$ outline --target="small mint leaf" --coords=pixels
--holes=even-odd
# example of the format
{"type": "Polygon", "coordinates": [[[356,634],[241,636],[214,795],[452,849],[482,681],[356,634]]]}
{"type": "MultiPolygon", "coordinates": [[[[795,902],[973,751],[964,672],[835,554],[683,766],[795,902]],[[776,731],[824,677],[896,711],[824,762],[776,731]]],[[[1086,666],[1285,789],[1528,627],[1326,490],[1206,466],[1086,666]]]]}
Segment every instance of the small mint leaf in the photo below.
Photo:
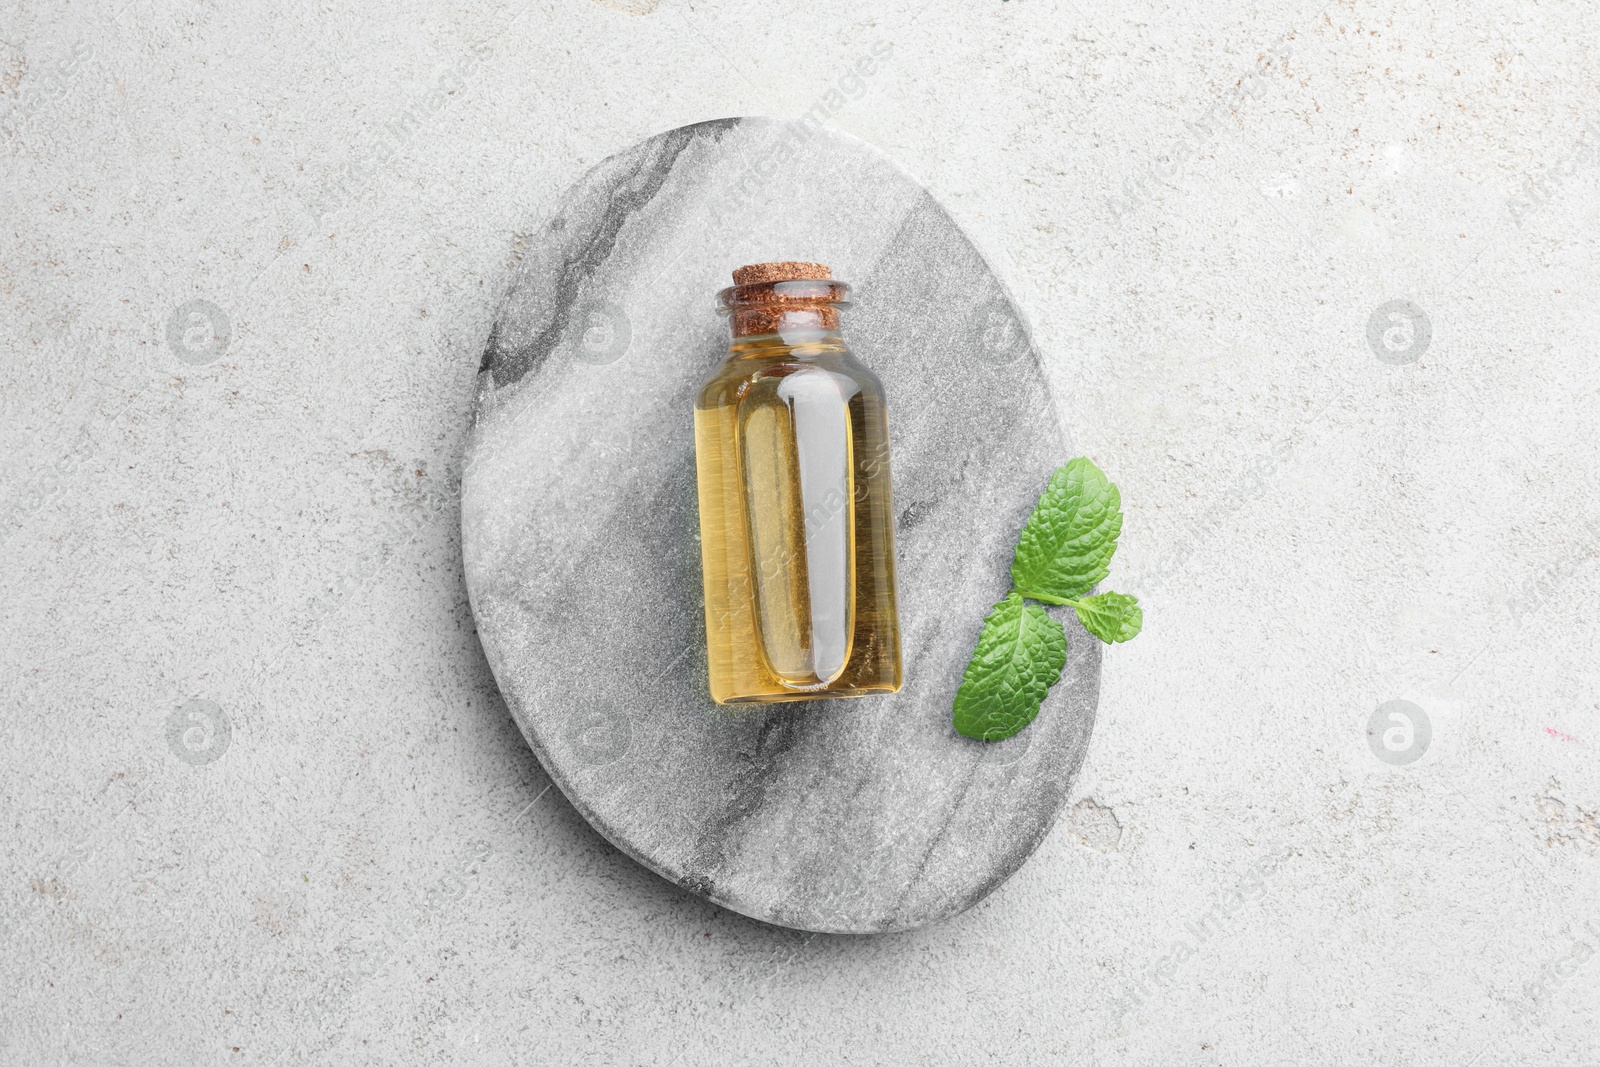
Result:
{"type": "Polygon", "coordinates": [[[1049,688],[1058,680],[1066,661],[1066,636],[1061,624],[1036,605],[1028,604],[1014,591],[990,609],[954,700],[954,726],[961,735],[980,740],[997,741],[1009,738],[1033,721],[1049,688]]]}
{"type": "Polygon", "coordinates": [[[1138,635],[1142,628],[1142,609],[1134,596],[1112,592],[1081,598],[1074,606],[1078,618],[1089,632],[1106,643],[1124,642],[1138,635]]]}
{"type": "Polygon", "coordinates": [[[1056,470],[1021,533],[1011,569],[1014,588],[1027,597],[1057,603],[1084,595],[1106,576],[1121,528],[1120,492],[1091,460],[1077,457],[1056,470]]]}

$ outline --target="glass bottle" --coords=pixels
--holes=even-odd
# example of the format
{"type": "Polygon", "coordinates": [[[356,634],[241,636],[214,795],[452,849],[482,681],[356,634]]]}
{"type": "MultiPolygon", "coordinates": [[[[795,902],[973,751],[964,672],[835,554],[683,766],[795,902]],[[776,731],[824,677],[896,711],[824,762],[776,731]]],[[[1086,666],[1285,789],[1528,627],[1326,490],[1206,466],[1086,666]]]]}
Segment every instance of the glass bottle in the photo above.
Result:
{"type": "Polygon", "coordinates": [[[719,704],[819,699],[898,691],[902,681],[897,613],[887,418],[882,384],[848,350],[839,329],[849,289],[827,267],[809,263],[767,263],[739,268],[719,299],[732,330],[729,354],[708,376],[695,402],[695,428],[709,679],[712,698],[719,704]]]}

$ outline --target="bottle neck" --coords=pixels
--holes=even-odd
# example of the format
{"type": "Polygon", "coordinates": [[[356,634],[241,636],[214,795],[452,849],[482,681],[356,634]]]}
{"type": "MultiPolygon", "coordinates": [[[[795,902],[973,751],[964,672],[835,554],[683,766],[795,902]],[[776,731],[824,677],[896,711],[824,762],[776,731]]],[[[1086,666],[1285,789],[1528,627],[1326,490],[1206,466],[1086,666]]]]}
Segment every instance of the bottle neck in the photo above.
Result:
{"type": "Polygon", "coordinates": [[[819,305],[769,309],[756,307],[731,311],[729,315],[730,336],[735,341],[748,337],[771,335],[787,335],[791,333],[839,333],[841,316],[838,306],[819,305]]]}
{"type": "Polygon", "coordinates": [[[796,279],[734,286],[719,293],[722,308],[729,316],[731,337],[736,343],[744,338],[775,335],[827,333],[837,336],[840,329],[841,309],[847,306],[848,287],[844,283],[826,279],[796,279]]]}

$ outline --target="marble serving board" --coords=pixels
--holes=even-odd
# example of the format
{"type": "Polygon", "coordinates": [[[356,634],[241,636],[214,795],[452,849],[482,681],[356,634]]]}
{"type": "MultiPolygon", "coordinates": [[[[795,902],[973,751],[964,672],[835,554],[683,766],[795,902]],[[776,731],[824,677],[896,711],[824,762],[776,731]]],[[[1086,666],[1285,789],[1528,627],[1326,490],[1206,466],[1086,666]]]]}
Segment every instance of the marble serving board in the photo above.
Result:
{"type": "Polygon", "coordinates": [[[465,574],[482,643],[506,702],[532,749],[574,807],[615,846],[678,886],[761,921],[812,931],[864,933],[907,929],[954,915],[985,897],[1021,866],[1051,828],[1089,743],[1098,695],[1100,648],[1066,611],[1069,662],[1033,727],[993,745],[962,738],[951,728],[951,702],[988,606],[1005,594],[1014,538],[1054,467],[1073,455],[1024,320],[970,240],[928,193],[879,152],[852,137],[795,122],[741,117],[669,130],[602,161],[565,193],[520,266],[483,354],[462,489],[465,574]],[[888,393],[905,687],[896,695],[763,706],[716,707],[707,690],[692,418],[696,388],[727,350],[727,326],[714,301],[739,264],[788,259],[824,262],[855,289],[842,329],[853,350],[881,377],[888,393]]]}

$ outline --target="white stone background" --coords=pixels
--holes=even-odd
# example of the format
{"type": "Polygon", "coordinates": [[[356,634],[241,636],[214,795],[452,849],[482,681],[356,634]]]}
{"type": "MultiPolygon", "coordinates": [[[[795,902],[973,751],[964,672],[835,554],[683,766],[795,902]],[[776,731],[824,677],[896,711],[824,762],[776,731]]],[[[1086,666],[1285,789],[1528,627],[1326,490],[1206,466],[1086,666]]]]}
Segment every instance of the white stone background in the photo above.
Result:
{"type": "Polygon", "coordinates": [[[467,0],[231,5],[175,0],[22,1],[1,15],[0,650],[4,704],[0,1061],[8,1064],[875,1063],[1592,1065],[1600,1061],[1600,744],[1594,443],[1600,13],[1584,1],[1444,0],[1089,4],[1081,0],[859,5],[467,0]],[[930,187],[993,260],[1031,318],[1076,442],[1121,485],[1128,517],[1110,585],[1144,597],[1146,633],[1107,652],[1099,724],[1069,811],[1029,864],[981,905],[945,925],[882,938],[805,937],[760,926],[675,889],[612,850],[553,791],[511,723],[478,648],[462,582],[454,495],[477,356],[524,237],[587,166],[653,132],[727,114],[801,115],[822,102],[830,123],[880,146],[930,187]],[[1414,763],[1378,759],[1367,720],[1394,698],[1422,708],[1433,735],[1414,763]],[[1391,300],[1410,301],[1432,330],[1426,348],[1402,320],[1368,321],[1391,300]],[[851,72],[880,40],[893,56],[859,81],[851,72]],[[200,299],[227,333],[177,311],[200,299]],[[228,738],[189,717],[214,707],[228,738]]]}

